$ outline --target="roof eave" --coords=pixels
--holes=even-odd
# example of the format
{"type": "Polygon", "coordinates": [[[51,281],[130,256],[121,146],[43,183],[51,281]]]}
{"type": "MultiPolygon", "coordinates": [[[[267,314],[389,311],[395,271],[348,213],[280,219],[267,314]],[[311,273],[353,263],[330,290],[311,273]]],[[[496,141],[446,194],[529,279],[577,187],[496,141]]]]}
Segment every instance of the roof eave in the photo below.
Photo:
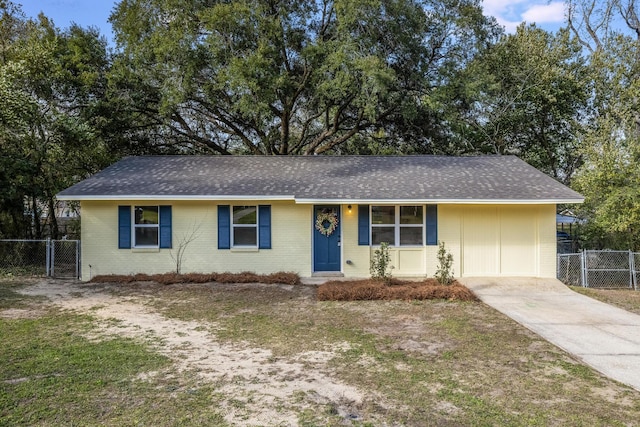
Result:
{"type": "Polygon", "coordinates": [[[569,198],[547,199],[424,199],[420,198],[412,199],[305,199],[297,198],[295,200],[297,204],[344,204],[348,203],[357,204],[374,204],[381,205],[421,203],[422,204],[516,204],[530,204],[534,205],[551,204],[579,204],[584,202],[584,198],[569,198]]]}
{"type": "Polygon", "coordinates": [[[295,200],[295,196],[283,195],[266,196],[244,195],[62,195],[60,194],[56,196],[58,200],[89,201],[112,201],[135,200],[179,201],[214,201],[237,200],[295,200]]]}
{"type": "Polygon", "coordinates": [[[549,204],[579,204],[584,202],[584,198],[562,198],[532,199],[436,199],[425,198],[405,199],[357,199],[351,198],[339,199],[297,198],[292,195],[63,195],[59,194],[56,199],[70,201],[114,201],[137,200],[178,201],[233,201],[237,200],[276,201],[293,201],[298,204],[377,204],[381,205],[402,204],[413,204],[417,203],[426,204],[530,204],[534,205],[549,204]]]}

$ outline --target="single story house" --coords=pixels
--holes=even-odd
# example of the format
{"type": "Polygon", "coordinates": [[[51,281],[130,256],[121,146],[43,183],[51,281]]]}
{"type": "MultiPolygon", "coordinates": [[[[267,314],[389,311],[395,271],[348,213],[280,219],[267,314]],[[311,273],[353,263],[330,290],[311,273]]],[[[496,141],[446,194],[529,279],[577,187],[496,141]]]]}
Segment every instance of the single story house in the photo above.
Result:
{"type": "Polygon", "coordinates": [[[82,280],[89,280],[92,276],[109,274],[162,273],[176,270],[179,251],[183,253],[180,272],[232,272],[253,271],[257,273],[292,271],[303,277],[318,275],[342,275],[346,277],[368,277],[372,254],[381,242],[389,242],[394,277],[434,275],[437,266],[437,243],[443,241],[454,260],[454,273],[458,276],[523,276],[554,277],[556,272],[556,204],[581,203],[584,197],[513,156],[450,157],[446,156],[143,156],[125,158],[93,176],[59,193],[57,199],[81,201],[82,280]]]}

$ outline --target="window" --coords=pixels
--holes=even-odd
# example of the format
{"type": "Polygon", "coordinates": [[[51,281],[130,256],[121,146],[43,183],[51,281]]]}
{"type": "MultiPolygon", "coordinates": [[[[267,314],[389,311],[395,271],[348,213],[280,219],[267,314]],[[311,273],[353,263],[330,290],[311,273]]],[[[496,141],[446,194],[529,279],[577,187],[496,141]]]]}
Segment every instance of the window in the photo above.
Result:
{"type": "Polygon", "coordinates": [[[170,205],[154,206],[138,206],[122,205],[118,207],[118,249],[130,249],[131,247],[152,248],[172,248],[172,208],[170,205]]]}
{"type": "Polygon", "coordinates": [[[231,249],[231,247],[243,247],[265,249],[271,249],[271,205],[247,206],[242,206],[218,205],[218,249],[231,249]]]}
{"type": "Polygon", "coordinates": [[[258,231],[257,210],[257,206],[233,206],[232,225],[232,247],[258,247],[258,231]]]}
{"type": "Polygon", "coordinates": [[[159,243],[159,206],[134,206],[134,247],[158,247],[159,243]]]}
{"type": "Polygon", "coordinates": [[[419,246],[423,245],[424,237],[424,206],[371,206],[371,241],[373,245],[378,245],[383,242],[386,242],[393,246],[419,246]]]}
{"type": "Polygon", "coordinates": [[[374,245],[378,245],[383,242],[387,242],[391,245],[395,245],[395,206],[372,206],[371,211],[371,230],[372,242],[374,245]]]}
{"type": "Polygon", "coordinates": [[[424,222],[423,211],[423,206],[399,206],[400,214],[400,218],[399,237],[400,245],[423,245],[423,226],[424,222]]]}

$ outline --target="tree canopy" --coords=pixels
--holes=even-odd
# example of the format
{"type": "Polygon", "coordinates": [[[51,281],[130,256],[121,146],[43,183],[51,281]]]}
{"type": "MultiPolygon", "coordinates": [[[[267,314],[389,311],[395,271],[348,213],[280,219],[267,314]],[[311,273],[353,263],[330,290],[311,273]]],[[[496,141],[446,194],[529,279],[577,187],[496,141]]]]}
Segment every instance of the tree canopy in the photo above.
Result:
{"type": "MultiPolygon", "coordinates": [[[[94,123],[98,118],[92,110],[103,90],[107,62],[105,42],[96,31],[73,26],[65,31],[58,30],[43,14],[35,20],[25,18],[19,7],[10,2],[0,5],[0,95],[0,228],[0,237],[26,236],[40,238],[44,233],[40,219],[44,211],[53,212],[54,196],[59,190],[107,164],[111,157],[94,123]]],[[[55,217],[51,216],[51,233],[56,237],[55,217]]]]}
{"type": "Polygon", "coordinates": [[[587,221],[583,236],[588,247],[639,248],[640,242],[640,147],[640,22],[636,0],[567,0],[567,26],[554,33],[526,23],[507,35],[492,17],[483,16],[480,0],[206,0],[120,0],[110,18],[117,42],[111,48],[95,28],[57,28],[48,17],[25,18],[18,3],[0,0],[0,178],[0,237],[35,237],[56,232],[45,230],[40,220],[43,212],[52,212],[56,192],[127,154],[253,154],[272,155],[409,154],[493,155],[514,154],[553,177],[576,188],[586,196],[586,204],[577,210],[587,221]]]}
{"type": "Polygon", "coordinates": [[[521,24],[514,34],[504,34],[498,42],[482,52],[464,69],[458,80],[462,93],[460,105],[454,105],[454,113],[457,118],[459,138],[469,153],[506,154],[516,155],[541,170],[561,181],[569,183],[580,163],[576,135],[581,127],[581,121],[587,107],[590,87],[588,68],[579,45],[566,29],[553,34],[530,25],[521,24]]]}
{"type": "Polygon", "coordinates": [[[463,67],[498,32],[493,20],[484,17],[476,0],[319,0],[306,2],[259,0],[193,2],[122,0],[111,18],[121,53],[114,61],[114,80],[121,89],[119,96],[134,100],[130,107],[147,129],[162,135],[162,144],[169,144],[173,149],[220,153],[281,154],[319,154],[334,150],[356,136],[361,138],[381,130],[398,135],[405,131],[391,125],[418,120],[434,89],[447,84],[452,72],[463,67]]]}
{"type": "Polygon", "coordinates": [[[576,178],[576,188],[587,197],[579,212],[588,220],[585,230],[585,236],[590,246],[618,249],[640,250],[640,141],[640,22],[638,18],[638,7],[633,0],[610,0],[602,4],[586,1],[571,3],[575,14],[570,25],[581,44],[588,47],[591,70],[590,78],[593,83],[590,101],[589,115],[578,137],[579,149],[585,161],[576,178]],[[623,20],[627,26],[617,29],[612,28],[611,21],[616,18],[623,20]]]}

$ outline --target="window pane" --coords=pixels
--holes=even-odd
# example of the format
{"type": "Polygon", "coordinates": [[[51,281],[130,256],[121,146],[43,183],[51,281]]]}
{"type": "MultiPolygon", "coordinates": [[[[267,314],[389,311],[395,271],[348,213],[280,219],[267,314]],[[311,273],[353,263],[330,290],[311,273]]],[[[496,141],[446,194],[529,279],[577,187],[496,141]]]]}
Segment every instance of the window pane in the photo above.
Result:
{"type": "Polygon", "coordinates": [[[135,246],[158,246],[158,227],[135,227],[135,246]]]}
{"type": "Polygon", "coordinates": [[[234,227],[233,231],[234,241],[234,246],[257,246],[257,227],[234,227]]]}
{"type": "Polygon", "coordinates": [[[423,224],[423,206],[400,206],[400,224],[423,224]]]}
{"type": "Polygon", "coordinates": [[[395,245],[395,227],[372,227],[372,244],[377,245],[383,242],[387,242],[391,245],[395,245]]]}
{"type": "Polygon", "coordinates": [[[256,217],[257,219],[256,213],[257,209],[256,206],[233,206],[233,224],[257,224],[256,217]]]}
{"type": "Polygon", "coordinates": [[[372,206],[372,224],[395,224],[395,206],[372,206]]]}
{"type": "Polygon", "coordinates": [[[423,245],[423,227],[400,227],[400,245],[423,245]]]}
{"type": "Polygon", "coordinates": [[[158,206],[135,206],[135,224],[158,224],[158,206]]]}

